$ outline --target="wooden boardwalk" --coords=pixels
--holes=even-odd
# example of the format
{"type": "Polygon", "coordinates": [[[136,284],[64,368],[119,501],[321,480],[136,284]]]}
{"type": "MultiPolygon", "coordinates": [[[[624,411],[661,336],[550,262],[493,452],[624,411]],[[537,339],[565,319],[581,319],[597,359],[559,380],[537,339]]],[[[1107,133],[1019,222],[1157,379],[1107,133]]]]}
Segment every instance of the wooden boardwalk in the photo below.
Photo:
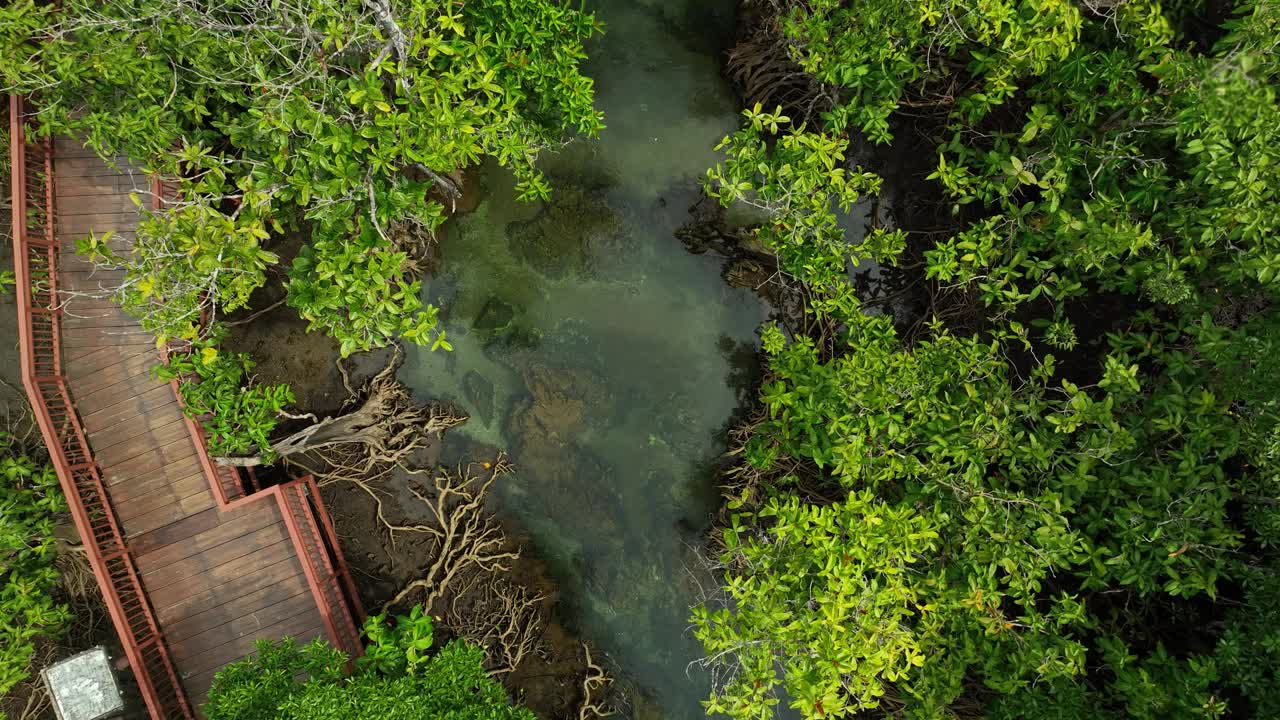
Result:
{"type": "MultiPolygon", "coordinates": [[[[68,448],[67,420],[41,423],[82,534],[117,536],[115,551],[110,538],[89,549],[106,559],[94,565],[119,633],[137,673],[150,673],[159,687],[167,675],[178,683],[176,702],[140,680],[152,717],[191,717],[204,700],[216,671],[252,653],[255,639],[297,638],[303,641],[322,636],[353,655],[361,651],[354,628],[361,614],[319,495],[308,479],[246,495],[234,476],[210,463],[198,425],[184,416],[174,384],[154,379],[150,371],[160,360],[154,339],[102,292],[120,282],[119,272],[99,270],[73,252],[77,239],[111,230],[121,251],[130,249],[139,217],[129,193],[148,194],[150,181],[121,158],[113,168],[71,139],[59,138],[44,146],[52,172],[53,238],[57,307],[53,312],[54,366],[60,360],[59,385],[78,419],[97,482],[98,498],[88,497],[74,457],[59,462],[57,448],[68,448]],[[140,609],[147,615],[141,636],[127,597],[140,583],[140,609]],[[105,531],[93,518],[95,505],[105,505],[114,520],[105,531]],[[75,512],[74,494],[86,495],[83,512],[75,512]],[[144,651],[153,644],[161,660],[149,662],[144,651]],[[122,570],[111,569],[110,560],[123,561],[122,570]],[[126,599],[112,604],[112,592],[126,599]]],[[[50,402],[37,368],[27,386],[35,405],[50,402]]],[[[33,345],[41,347],[38,307],[31,311],[36,318],[33,345]]]]}

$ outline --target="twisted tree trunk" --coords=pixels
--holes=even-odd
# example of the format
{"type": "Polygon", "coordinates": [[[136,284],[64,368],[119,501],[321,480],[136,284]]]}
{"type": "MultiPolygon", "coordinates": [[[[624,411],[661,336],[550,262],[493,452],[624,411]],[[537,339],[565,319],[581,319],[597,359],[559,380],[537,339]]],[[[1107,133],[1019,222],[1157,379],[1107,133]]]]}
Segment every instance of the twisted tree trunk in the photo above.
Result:
{"type": "Polygon", "coordinates": [[[316,422],[272,443],[270,453],[254,455],[214,458],[218,464],[236,467],[254,467],[282,460],[287,462],[304,455],[317,455],[329,465],[362,476],[381,466],[392,465],[411,454],[431,437],[465,420],[436,406],[422,406],[414,401],[408,389],[394,376],[402,356],[398,349],[391,361],[358,392],[351,387],[345,368],[338,362],[344,384],[351,396],[346,405],[359,404],[353,410],[316,422]]]}

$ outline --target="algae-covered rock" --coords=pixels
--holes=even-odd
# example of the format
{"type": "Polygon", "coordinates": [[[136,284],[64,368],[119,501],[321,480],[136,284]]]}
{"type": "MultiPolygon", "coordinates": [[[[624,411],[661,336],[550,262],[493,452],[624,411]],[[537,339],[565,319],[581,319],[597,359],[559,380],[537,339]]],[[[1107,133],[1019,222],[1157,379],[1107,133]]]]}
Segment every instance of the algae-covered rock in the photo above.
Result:
{"type": "Polygon", "coordinates": [[[515,316],[515,309],[508,303],[497,296],[489,298],[482,307],[473,324],[474,329],[486,332],[499,332],[509,327],[515,316]]]}
{"type": "Polygon", "coordinates": [[[548,445],[562,447],[576,442],[576,437],[586,429],[589,412],[593,418],[608,413],[608,393],[602,381],[592,373],[584,370],[532,366],[525,371],[524,375],[530,398],[509,415],[508,432],[514,446],[526,451],[530,448],[548,445]]]}
{"type": "Polygon", "coordinates": [[[585,528],[581,534],[590,537],[610,537],[616,535],[625,522],[622,498],[618,495],[613,467],[603,458],[579,444],[579,437],[609,412],[611,399],[602,380],[589,371],[539,365],[527,369],[523,372],[529,395],[516,406],[508,416],[505,431],[514,456],[519,457],[523,471],[535,478],[540,498],[573,497],[581,509],[580,522],[585,528]],[[589,494],[581,491],[585,478],[593,489],[589,494]]]}
{"type": "Polygon", "coordinates": [[[518,445],[525,448],[541,445],[563,446],[574,442],[578,434],[585,428],[586,404],[582,396],[573,391],[573,385],[564,383],[564,378],[536,371],[528,378],[531,400],[526,407],[512,414],[511,422],[518,445]]]}
{"type": "Polygon", "coordinates": [[[492,420],[494,412],[494,400],[495,390],[492,382],[475,370],[471,370],[463,377],[463,387],[466,398],[471,407],[475,410],[477,417],[487,426],[492,420]]]}
{"type": "Polygon", "coordinates": [[[607,248],[615,247],[623,233],[623,223],[619,214],[607,203],[603,191],[568,183],[555,185],[556,189],[541,211],[531,220],[510,222],[506,229],[512,253],[546,276],[558,278],[571,274],[580,274],[589,270],[593,254],[607,248]]]}

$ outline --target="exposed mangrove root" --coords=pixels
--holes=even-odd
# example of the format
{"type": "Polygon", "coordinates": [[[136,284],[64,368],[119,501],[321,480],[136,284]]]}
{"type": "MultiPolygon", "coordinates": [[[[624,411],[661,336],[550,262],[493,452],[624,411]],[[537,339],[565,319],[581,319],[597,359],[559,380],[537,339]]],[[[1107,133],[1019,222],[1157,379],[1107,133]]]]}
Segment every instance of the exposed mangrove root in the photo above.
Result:
{"type": "Polygon", "coordinates": [[[470,642],[484,648],[490,665],[490,674],[497,676],[511,673],[531,654],[542,652],[540,641],[545,622],[543,605],[546,595],[533,592],[502,577],[490,573],[474,572],[464,586],[452,593],[452,598],[444,617],[446,624],[470,642]]]}
{"type": "Polygon", "coordinates": [[[350,397],[339,415],[325,418],[272,443],[270,454],[242,457],[220,457],[217,462],[228,466],[250,467],[270,463],[277,457],[310,470],[320,479],[359,478],[367,482],[404,463],[431,438],[464,421],[466,416],[456,415],[437,405],[423,406],[414,401],[409,390],[395,376],[403,355],[398,348],[385,368],[380,371],[358,391],[351,386],[349,375],[340,360],[338,366],[350,397]]]}
{"type": "Polygon", "coordinates": [[[594,662],[588,645],[584,642],[582,646],[585,654],[585,662],[586,668],[581,685],[582,696],[579,705],[578,720],[590,720],[594,718],[602,718],[614,714],[602,696],[612,684],[612,679],[602,666],[594,662]]]}
{"type": "MultiPolygon", "coordinates": [[[[494,463],[470,464],[456,472],[434,471],[434,493],[430,497],[419,488],[410,488],[411,493],[427,508],[434,522],[415,526],[398,526],[396,530],[422,532],[431,538],[430,554],[433,559],[420,578],[408,584],[382,607],[384,612],[411,596],[430,609],[459,578],[476,571],[496,573],[508,570],[511,562],[519,557],[519,551],[511,549],[505,534],[484,507],[485,497],[496,478],[509,472],[512,467],[502,454],[494,463]],[[478,475],[474,470],[478,467],[483,469],[478,475]]],[[[415,474],[424,474],[428,471],[409,471],[415,474]]]]}
{"type": "MultiPolygon", "coordinates": [[[[729,503],[722,503],[720,510],[720,522],[727,524],[732,514],[750,512],[760,508],[772,489],[782,484],[788,485],[791,491],[816,504],[828,504],[836,501],[830,490],[825,489],[821,474],[814,465],[784,455],[777,458],[768,470],[762,470],[744,459],[748,442],[768,415],[758,412],[742,424],[728,430],[730,450],[725,454],[730,463],[723,472],[720,480],[722,496],[727,501],[732,501],[732,511],[729,503]]],[[[718,534],[712,533],[713,540],[718,543],[718,534]]]]}
{"type": "Polygon", "coordinates": [[[412,476],[432,475],[431,486],[424,482],[408,490],[426,508],[430,522],[413,526],[386,522],[379,502],[379,518],[391,534],[410,531],[428,536],[430,562],[420,577],[405,586],[381,608],[385,612],[410,600],[441,616],[445,624],[467,640],[485,649],[489,673],[496,676],[511,674],[531,655],[544,653],[540,643],[546,620],[544,609],[545,596],[511,581],[505,574],[520,554],[485,507],[486,497],[495,479],[512,471],[510,463],[501,453],[494,462],[472,463],[453,471],[404,470],[412,476]]]}
{"type": "Polygon", "coordinates": [[[749,105],[757,102],[768,108],[780,106],[798,123],[803,123],[832,107],[836,101],[834,93],[813,80],[790,56],[786,40],[779,27],[778,20],[774,18],[759,23],[751,34],[738,42],[728,55],[726,63],[726,73],[749,105]]]}

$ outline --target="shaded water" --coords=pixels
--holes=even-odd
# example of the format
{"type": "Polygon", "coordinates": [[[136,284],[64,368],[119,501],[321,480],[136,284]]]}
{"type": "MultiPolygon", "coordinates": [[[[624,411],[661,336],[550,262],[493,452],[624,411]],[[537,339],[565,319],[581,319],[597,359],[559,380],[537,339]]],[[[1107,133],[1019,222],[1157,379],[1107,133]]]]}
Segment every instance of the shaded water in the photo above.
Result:
{"type": "Polygon", "coordinates": [[[517,469],[496,492],[504,513],[523,529],[562,587],[560,612],[567,624],[610,655],[641,693],[637,714],[698,719],[707,681],[685,666],[701,652],[686,629],[697,589],[686,567],[717,502],[711,466],[724,449],[724,430],[755,365],[756,332],[766,312],[750,291],[730,289],[721,279],[719,259],[687,254],[672,233],[687,220],[698,177],[715,159],[713,145],[737,123],[736,103],[719,76],[720,56],[732,32],[733,0],[600,0],[587,3],[608,26],[608,36],[594,42],[586,72],[594,78],[608,127],[599,142],[576,144],[544,163],[555,195],[548,204],[518,203],[509,176],[493,167],[482,171],[483,199],[475,211],[458,219],[442,241],[443,267],[424,292],[443,309],[453,353],[412,351],[400,375],[423,396],[455,401],[472,419],[451,433],[508,450],[517,469]]]}

